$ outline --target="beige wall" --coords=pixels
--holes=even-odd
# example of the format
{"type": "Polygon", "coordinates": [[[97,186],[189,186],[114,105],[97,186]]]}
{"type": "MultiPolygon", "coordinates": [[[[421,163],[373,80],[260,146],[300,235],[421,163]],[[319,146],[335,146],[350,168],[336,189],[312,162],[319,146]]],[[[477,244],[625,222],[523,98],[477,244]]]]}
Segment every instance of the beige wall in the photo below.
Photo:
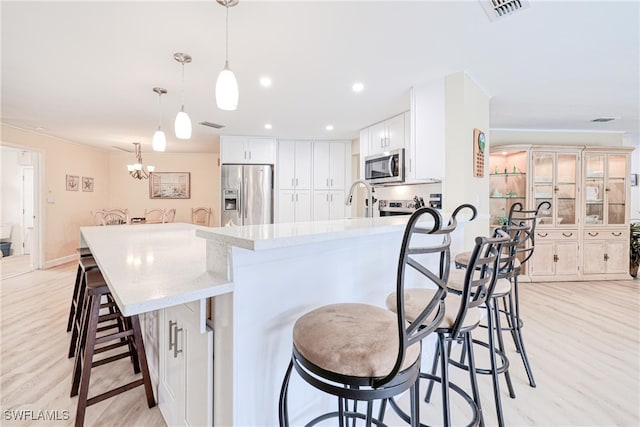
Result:
{"type": "Polygon", "coordinates": [[[149,180],[139,180],[131,178],[127,171],[127,165],[135,160],[133,153],[117,152],[109,152],[109,172],[112,189],[105,207],[120,207],[129,209],[130,217],[142,217],[145,209],[164,208],[176,208],[176,222],[191,222],[191,208],[200,206],[213,208],[211,225],[216,227],[219,223],[220,189],[220,169],[218,165],[219,153],[165,153],[145,152],[143,147],[142,157],[144,166],[150,164],[156,166],[156,172],[190,172],[191,190],[191,199],[149,199],[149,180]]]}
{"type": "Polygon", "coordinates": [[[69,142],[43,135],[3,125],[0,129],[2,144],[14,145],[40,152],[43,160],[42,193],[43,218],[41,222],[43,231],[44,259],[45,263],[74,254],[79,242],[79,227],[91,223],[86,215],[88,211],[102,205],[108,199],[109,189],[109,175],[106,151],[88,146],[69,142]],[[66,174],[94,178],[94,192],[66,191],[66,174]]]}
{"type": "Polygon", "coordinates": [[[176,221],[190,222],[190,207],[204,206],[213,207],[212,225],[217,225],[219,221],[219,178],[218,153],[185,154],[145,152],[143,147],[143,162],[154,164],[159,172],[191,172],[191,199],[175,200],[163,200],[149,199],[148,180],[139,181],[133,179],[127,174],[126,165],[134,160],[134,154],[108,151],[86,145],[71,142],[0,124],[0,140],[2,144],[34,150],[41,153],[43,165],[42,187],[43,227],[44,266],[53,265],[67,257],[74,256],[79,243],[79,227],[93,224],[90,210],[111,207],[127,207],[134,216],[142,216],[145,208],[164,207],[176,207],[176,221]],[[66,174],[94,177],[94,192],[66,191],[66,174]]]}

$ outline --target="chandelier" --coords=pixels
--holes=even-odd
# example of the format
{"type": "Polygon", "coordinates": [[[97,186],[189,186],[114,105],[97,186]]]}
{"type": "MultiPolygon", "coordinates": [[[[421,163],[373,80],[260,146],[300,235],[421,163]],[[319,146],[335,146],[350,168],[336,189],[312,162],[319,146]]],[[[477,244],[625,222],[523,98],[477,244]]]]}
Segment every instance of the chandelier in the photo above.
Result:
{"type": "Polygon", "coordinates": [[[143,179],[148,179],[150,175],[155,171],[155,167],[151,165],[147,165],[146,171],[144,167],[143,168],[142,161],[140,143],[134,142],[133,144],[135,149],[136,163],[127,165],[128,171],[131,177],[142,180],[143,179]]]}

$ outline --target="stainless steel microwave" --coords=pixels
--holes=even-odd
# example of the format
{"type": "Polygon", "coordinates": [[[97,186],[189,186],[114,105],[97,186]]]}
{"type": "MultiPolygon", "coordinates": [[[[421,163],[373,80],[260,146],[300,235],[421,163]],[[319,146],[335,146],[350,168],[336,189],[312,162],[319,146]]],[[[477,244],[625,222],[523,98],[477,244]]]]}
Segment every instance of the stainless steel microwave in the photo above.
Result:
{"type": "Polygon", "coordinates": [[[389,183],[404,182],[405,178],[405,172],[404,168],[405,158],[405,153],[403,148],[386,152],[365,157],[365,179],[372,184],[382,184],[389,183]]]}

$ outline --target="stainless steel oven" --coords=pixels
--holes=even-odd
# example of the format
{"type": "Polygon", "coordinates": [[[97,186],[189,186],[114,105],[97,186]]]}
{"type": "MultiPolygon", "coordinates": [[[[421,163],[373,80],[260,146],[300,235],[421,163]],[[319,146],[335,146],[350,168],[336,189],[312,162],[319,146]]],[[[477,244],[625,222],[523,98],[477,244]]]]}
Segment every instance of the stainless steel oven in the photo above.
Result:
{"type": "Polygon", "coordinates": [[[405,178],[404,163],[405,160],[404,149],[398,149],[382,153],[365,157],[365,179],[372,184],[382,184],[389,183],[404,182],[405,178]]]}
{"type": "Polygon", "coordinates": [[[381,217],[392,216],[405,215],[409,215],[413,213],[416,209],[415,202],[414,200],[379,200],[378,203],[379,213],[381,217]]]}

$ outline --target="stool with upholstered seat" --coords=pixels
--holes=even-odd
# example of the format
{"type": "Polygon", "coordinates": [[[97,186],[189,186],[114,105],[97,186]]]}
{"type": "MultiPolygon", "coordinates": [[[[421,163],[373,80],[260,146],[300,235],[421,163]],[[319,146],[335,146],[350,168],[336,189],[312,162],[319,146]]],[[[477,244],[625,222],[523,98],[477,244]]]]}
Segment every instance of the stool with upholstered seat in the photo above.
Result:
{"type": "MultiPolygon", "coordinates": [[[[461,292],[457,294],[449,294],[445,300],[445,317],[436,331],[438,335],[438,345],[430,373],[421,372],[420,377],[430,381],[424,401],[429,402],[434,381],[441,382],[443,425],[451,426],[450,402],[449,393],[451,389],[464,398],[472,409],[473,415],[469,425],[483,424],[482,408],[478,390],[471,332],[480,324],[482,315],[480,307],[493,290],[496,282],[501,246],[509,240],[509,235],[497,229],[494,237],[477,237],[469,261],[469,266],[462,281],[461,292]],[[463,350],[465,352],[470,383],[473,397],[469,396],[463,389],[449,381],[449,350],[453,342],[462,342],[463,350]],[[440,362],[440,377],[436,376],[438,362],[440,362]]],[[[418,307],[431,298],[434,290],[421,288],[405,289],[405,303],[406,317],[409,322],[415,322],[418,307]]],[[[390,399],[391,405],[402,418],[407,419],[406,415],[398,406],[394,400],[390,399]]],[[[395,293],[388,296],[387,305],[390,310],[394,310],[394,302],[397,298],[395,293]]]]}
{"type": "Polygon", "coordinates": [[[396,313],[368,304],[348,303],[334,304],[318,308],[300,317],[294,325],[292,357],[284,378],[280,395],[279,416],[281,426],[288,426],[288,396],[290,376],[294,368],[301,378],[315,388],[338,398],[338,410],[316,416],[306,425],[311,425],[338,416],[341,427],[346,421],[362,418],[366,419],[367,424],[381,425],[382,410],[377,419],[373,415],[373,400],[383,400],[410,389],[411,399],[411,426],[417,426],[419,418],[419,401],[418,397],[421,343],[422,339],[436,329],[444,315],[445,284],[429,268],[418,261],[414,256],[424,253],[423,249],[411,246],[412,238],[419,234],[431,234],[439,229],[442,221],[439,213],[431,208],[420,208],[410,217],[404,232],[400,253],[396,285],[397,294],[404,296],[404,277],[407,267],[417,270],[425,280],[433,282],[438,289],[417,315],[418,323],[410,324],[406,323],[404,297],[398,298],[396,304],[396,313]],[[358,401],[367,402],[366,413],[358,413],[356,405],[358,401]],[[430,223],[417,222],[423,217],[431,219],[430,223]],[[353,410],[349,409],[349,401],[353,401],[353,410]]]}

